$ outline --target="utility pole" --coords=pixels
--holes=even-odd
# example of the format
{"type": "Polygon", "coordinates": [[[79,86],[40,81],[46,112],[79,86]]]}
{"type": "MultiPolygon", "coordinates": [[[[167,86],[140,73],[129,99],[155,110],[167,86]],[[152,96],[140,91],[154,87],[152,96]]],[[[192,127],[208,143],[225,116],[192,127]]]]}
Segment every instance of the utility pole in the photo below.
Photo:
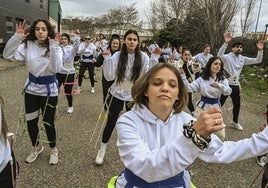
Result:
{"type": "Polygon", "coordinates": [[[259,19],[261,8],[262,4],[262,0],[260,0],[260,3],[258,13],[256,25],[255,30],[255,35],[256,37],[257,30],[259,19]]]}
{"type": "Polygon", "coordinates": [[[263,40],[266,40],[266,36],[268,24],[266,24],[265,27],[266,28],[263,36],[263,40]]]}

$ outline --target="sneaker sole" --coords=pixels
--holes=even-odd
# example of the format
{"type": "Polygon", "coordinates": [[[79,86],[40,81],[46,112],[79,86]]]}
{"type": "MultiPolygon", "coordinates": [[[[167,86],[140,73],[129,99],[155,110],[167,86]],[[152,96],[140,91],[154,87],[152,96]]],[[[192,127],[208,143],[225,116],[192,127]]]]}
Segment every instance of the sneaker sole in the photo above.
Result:
{"type": "Polygon", "coordinates": [[[95,160],[95,164],[98,165],[102,165],[104,161],[100,162],[100,161],[95,160]]]}
{"type": "Polygon", "coordinates": [[[49,165],[55,165],[59,162],[57,161],[58,162],[54,163],[49,162],[49,165]]]}

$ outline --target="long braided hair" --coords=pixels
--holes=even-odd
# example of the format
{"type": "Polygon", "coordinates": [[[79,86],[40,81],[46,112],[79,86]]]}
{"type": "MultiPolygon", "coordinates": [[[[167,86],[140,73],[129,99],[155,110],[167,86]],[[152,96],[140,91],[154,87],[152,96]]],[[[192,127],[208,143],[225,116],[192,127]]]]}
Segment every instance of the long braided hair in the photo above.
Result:
{"type": "MultiPolygon", "coordinates": [[[[127,49],[126,44],[123,44],[122,47],[120,54],[118,65],[117,74],[117,84],[120,84],[124,79],[126,69],[126,65],[128,60],[128,53],[127,49]]],[[[139,46],[138,44],[135,50],[135,58],[134,63],[132,69],[132,73],[131,78],[130,80],[134,82],[135,81],[139,78],[141,67],[142,62],[141,61],[141,51],[139,46]]],[[[140,41],[140,39],[138,34],[136,30],[133,30],[131,29],[127,31],[124,36],[124,40],[126,39],[129,34],[133,34],[137,36],[138,40],[139,43],[140,41]]]]}
{"type": "Polygon", "coordinates": [[[55,33],[54,29],[50,23],[46,20],[42,19],[38,19],[34,21],[29,29],[29,35],[27,35],[25,39],[21,42],[25,44],[25,48],[27,48],[27,41],[31,41],[34,42],[38,39],[37,38],[35,34],[36,25],[40,22],[42,22],[46,25],[48,33],[48,36],[44,44],[42,44],[42,46],[47,48],[46,53],[45,51],[45,56],[49,56],[49,38],[54,39],[55,37],[55,33]]]}
{"type": "Polygon", "coordinates": [[[0,95],[0,101],[1,115],[1,119],[2,119],[1,123],[2,127],[1,125],[1,130],[0,139],[4,139],[5,144],[7,140],[7,134],[8,130],[7,125],[5,118],[4,110],[3,109],[4,101],[2,97],[0,95]]]}

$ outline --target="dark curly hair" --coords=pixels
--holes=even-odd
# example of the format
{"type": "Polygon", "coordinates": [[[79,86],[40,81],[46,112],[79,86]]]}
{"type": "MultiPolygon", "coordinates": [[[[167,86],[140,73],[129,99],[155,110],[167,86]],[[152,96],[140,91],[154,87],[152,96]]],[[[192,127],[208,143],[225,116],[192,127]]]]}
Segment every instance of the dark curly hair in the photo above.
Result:
{"type": "Polygon", "coordinates": [[[37,40],[37,38],[35,34],[36,25],[40,22],[42,22],[46,25],[48,33],[48,36],[44,44],[44,47],[48,48],[47,49],[45,55],[46,56],[50,55],[49,54],[49,38],[54,39],[55,37],[55,33],[54,29],[50,23],[46,20],[42,19],[38,19],[34,21],[28,31],[29,32],[29,36],[28,34],[27,37],[21,42],[25,44],[25,48],[27,48],[27,41],[31,41],[33,42],[37,40]]]}
{"type": "Polygon", "coordinates": [[[201,77],[205,80],[209,80],[209,78],[211,75],[211,67],[213,62],[218,59],[221,61],[221,66],[220,70],[217,74],[216,76],[217,81],[220,81],[226,78],[229,78],[230,76],[230,75],[224,68],[224,64],[220,57],[216,56],[214,56],[210,58],[205,67],[202,73],[201,72],[201,77]]]}

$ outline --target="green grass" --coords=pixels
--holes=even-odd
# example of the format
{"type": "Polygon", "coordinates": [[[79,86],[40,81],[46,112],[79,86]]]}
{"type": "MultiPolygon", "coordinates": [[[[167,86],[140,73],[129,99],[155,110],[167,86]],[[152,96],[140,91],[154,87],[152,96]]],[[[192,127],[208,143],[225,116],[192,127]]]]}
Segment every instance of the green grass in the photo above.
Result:
{"type": "Polygon", "coordinates": [[[262,105],[263,101],[267,101],[265,102],[268,103],[268,78],[264,78],[264,75],[268,75],[268,68],[264,69],[258,66],[245,66],[243,69],[240,79],[241,87],[242,87],[242,91],[245,97],[262,105]]]}

